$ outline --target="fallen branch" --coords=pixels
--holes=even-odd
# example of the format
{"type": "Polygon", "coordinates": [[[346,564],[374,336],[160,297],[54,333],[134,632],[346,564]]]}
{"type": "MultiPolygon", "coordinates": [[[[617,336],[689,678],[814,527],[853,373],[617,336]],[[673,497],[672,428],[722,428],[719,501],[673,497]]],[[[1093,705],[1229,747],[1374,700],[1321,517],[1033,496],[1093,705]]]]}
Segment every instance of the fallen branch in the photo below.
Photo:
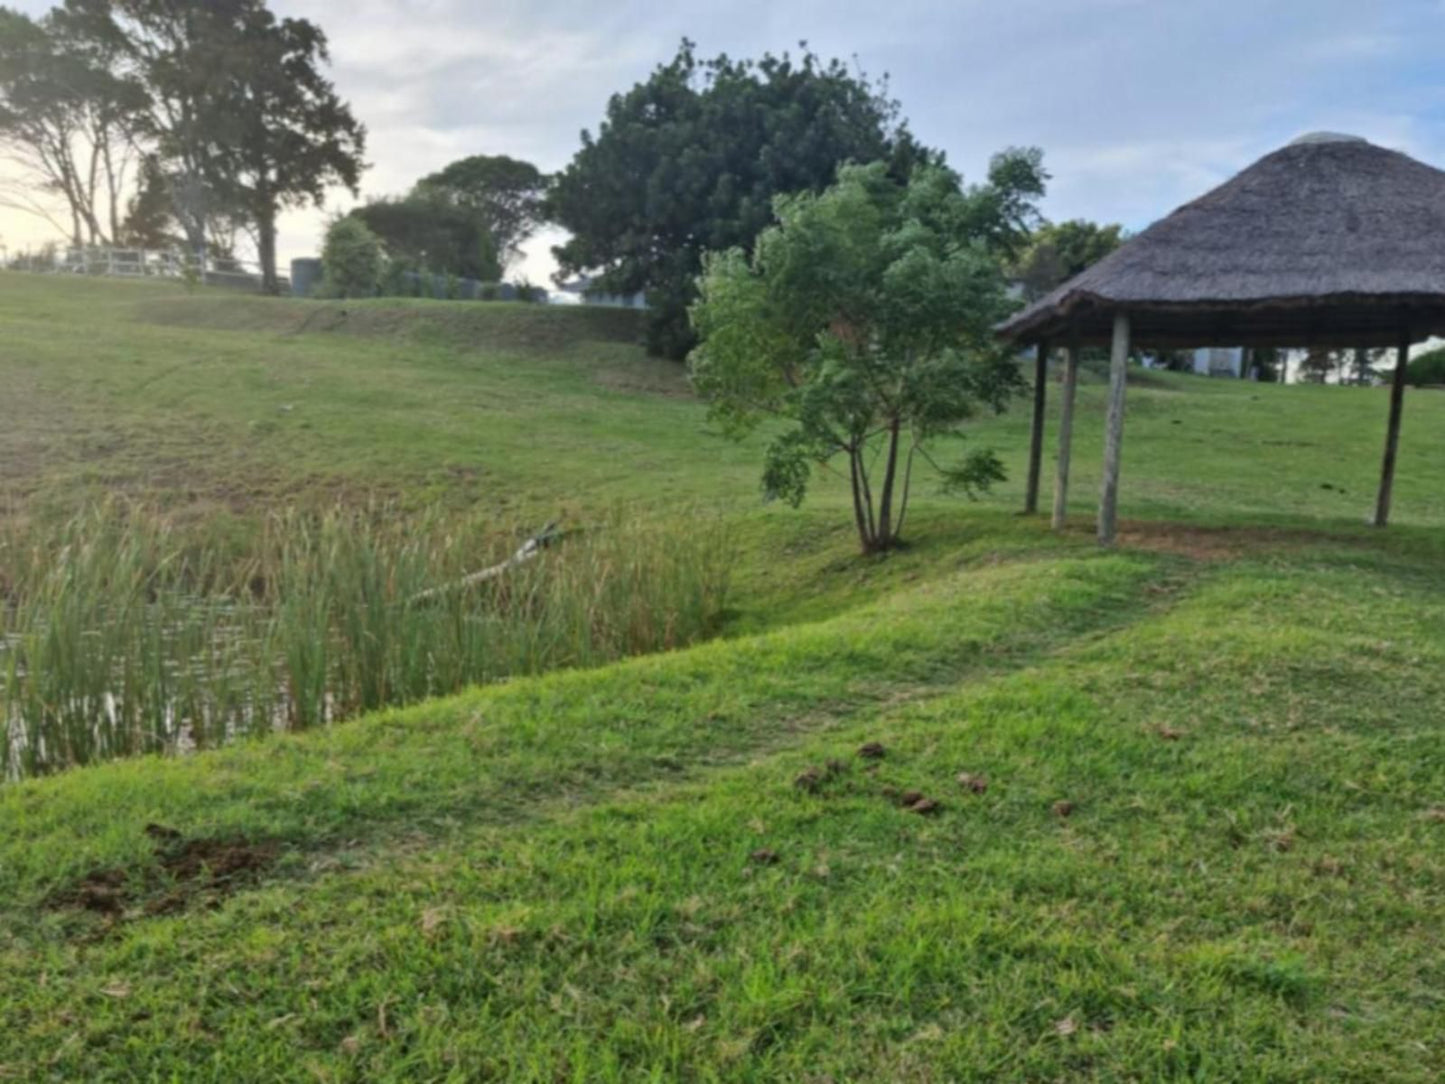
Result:
{"type": "Polygon", "coordinates": [[[538,533],[527,540],[506,560],[482,570],[469,574],[454,582],[421,592],[407,601],[413,603],[432,599],[451,591],[464,589],[496,578],[517,567],[534,559],[553,544],[564,536],[553,522],[548,524],[538,533]]]}

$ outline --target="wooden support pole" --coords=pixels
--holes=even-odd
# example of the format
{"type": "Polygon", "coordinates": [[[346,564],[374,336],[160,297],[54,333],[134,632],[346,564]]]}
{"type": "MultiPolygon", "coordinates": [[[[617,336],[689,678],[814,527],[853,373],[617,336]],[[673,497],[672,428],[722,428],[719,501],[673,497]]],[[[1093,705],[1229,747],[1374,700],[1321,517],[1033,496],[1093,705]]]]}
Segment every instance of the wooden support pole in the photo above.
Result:
{"type": "Polygon", "coordinates": [[[1373,521],[1373,526],[1382,527],[1388,524],[1401,423],[1407,364],[1409,359],[1410,336],[1408,330],[1402,329],[1397,348],[1396,366],[1391,385],[1387,430],[1377,502],[1373,521]]]}
{"type": "Polygon", "coordinates": [[[1120,312],[1114,317],[1110,369],[1110,381],[1105,439],[1104,462],[1098,518],[1098,540],[1101,545],[1111,546],[1115,545],[1117,530],[1117,501],[1123,428],[1128,354],[1130,346],[1130,321],[1127,314],[1120,312]]]}
{"type": "Polygon", "coordinates": [[[1037,345],[1034,381],[1033,408],[1027,481],[1024,514],[1035,514],[1038,510],[1038,505],[1045,419],[1047,374],[1047,363],[1049,348],[1048,340],[1041,340],[1037,345]]]}
{"type": "Polygon", "coordinates": [[[1080,356],[1080,348],[1076,339],[1069,343],[1063,386],[1058,439],[1059,443],[1051,526],[1056,531],[1064,528],[1067,512],[1067,498],[1069,478],[1073,421],[1080,356]]]}

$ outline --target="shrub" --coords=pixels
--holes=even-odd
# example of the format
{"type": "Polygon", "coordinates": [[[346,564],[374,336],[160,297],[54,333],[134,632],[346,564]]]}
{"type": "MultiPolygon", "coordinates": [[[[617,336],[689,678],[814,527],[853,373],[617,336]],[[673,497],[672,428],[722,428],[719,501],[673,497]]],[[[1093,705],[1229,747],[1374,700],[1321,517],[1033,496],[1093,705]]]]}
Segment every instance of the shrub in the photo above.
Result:
{"type": "Polygon", "coordinates": [[[379,287],[379,296],[394,297],[408,297],[412,288],[408,277],[412,272],[411,265],[404,259],[391,258],[385,261],[385,267],[379,287]]]}
{"type": "Polygon", "coordinates": [[[1413,386],[1445,385],[1445,348],[1437,348],[1418,355],[1409,361],[1406,371],[1407,382],[1413,386]]]}
{"type": "Polygon", "coordinates": [[[545,301],[548,293],[542,288],[534,286],[526,276],[519,276],[515,284],[516,296],[516,301],[531,303],[540,303],[545,301]]]}
{"type": "Polygon", "coordinates": [[[373,296],[377,291],[384,269],[384,257],[381,241],[364,222],[352,217],[336,219],[328,228],[323,249],[323,290],[326,296],[345,298],[373,296]]]}

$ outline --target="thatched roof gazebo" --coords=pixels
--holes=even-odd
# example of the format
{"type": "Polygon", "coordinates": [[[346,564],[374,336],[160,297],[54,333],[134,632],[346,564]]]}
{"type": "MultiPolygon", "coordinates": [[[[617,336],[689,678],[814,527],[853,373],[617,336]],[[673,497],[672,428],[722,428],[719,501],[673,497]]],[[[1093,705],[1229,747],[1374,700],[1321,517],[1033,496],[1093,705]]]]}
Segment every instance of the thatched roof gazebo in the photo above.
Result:
{"type": "Polygon", "coordinates": [[[1409,345],[1445,330],[1445,172],[1351,136],[1320,133],[1301,138],[1263,158],[1225,183],[1154,224],[1107,257],[1015,315],[998,330],[1006,339],[1038,346],[1027,511],[1036,511],[1042,448],[1047,355],[1052,344],[1067,346],[1053,525],[1061,527],[1066,509],[1071,432],[1080,347],[1109,344],[1111,369],[1104,467],[1098,522],[1099,541],[1114,543],[1124,411],[1126,361],[1130,349],[1221,346],[1346,347],[1395,346],[1398,352],[1391,393],[1381,481],[1374,522],[1382,527],[1388,518],[1409,345]]]}

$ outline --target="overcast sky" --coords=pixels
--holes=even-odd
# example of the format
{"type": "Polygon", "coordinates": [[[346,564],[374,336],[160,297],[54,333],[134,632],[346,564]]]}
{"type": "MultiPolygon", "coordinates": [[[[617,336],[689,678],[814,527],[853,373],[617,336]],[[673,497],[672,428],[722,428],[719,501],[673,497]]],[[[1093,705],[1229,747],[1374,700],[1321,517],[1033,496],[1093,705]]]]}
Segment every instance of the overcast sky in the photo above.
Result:
{"type": "MultiPolygon", "coordinates": [[[[750,55],[793,49],[803,40],[824,56],[854,57],[872,75],[887,73],[914,132],[972,180],[978,178],[991,153],[1008,145],[1038,145],[1053,176],[1044,210],[1052,218],[1086,217],[1139,229],[1302,132],[1325,129],[1354,133],[1445,167],[1445,0],[892,0],[886,3],[736,0],[732,3],[535,0],[525,3],[449,0],[271,0],[277,12],[313,19],[330,35],[334,81],[369,130],[363,197],[401,192],[419,176],[468,153],[510,154],[554,171],[571,158],[583,128],[595,128],[610,94],[643,78],[688,35],[704,54],[750,55]]],[[[314,253],[325,217],[313,212],[287,215],[282,227],[282,257],[314,253]]],[[[45,235],[39,225],[0,209],[0,241],[15,249],[45,235]]],[[[531,245],[523,271],[544,282],[552,267],[544,237],[531,245]]],[[[51,5],[43,0],[17,0],[20,9],[39,15],[51,5]]],[[[339,193],[328,207],[344,209],[356,201],[339,193]]]]}

